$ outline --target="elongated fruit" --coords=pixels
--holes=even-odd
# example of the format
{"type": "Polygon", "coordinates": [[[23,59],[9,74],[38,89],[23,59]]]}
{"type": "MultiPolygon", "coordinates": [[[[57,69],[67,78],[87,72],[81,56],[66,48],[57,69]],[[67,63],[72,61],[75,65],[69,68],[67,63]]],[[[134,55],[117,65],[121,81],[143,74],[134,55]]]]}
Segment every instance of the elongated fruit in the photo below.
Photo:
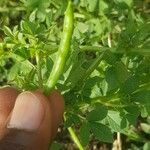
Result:
{"type": "Polygon", "coordinates": [[[60,76],[63,72],[64,68],[67,58],[70,48],[71,42],[73,31],[73,22],[74,18],[73,11],[73,5],[71,1],[69,1],[68,4],[67,8],[65,12],[65,16],[64,20],[63,31],[61,40],[59,48],[57,53],[56,60],[54,63],[54,65],[52,69],[52,71],[49,77],[46,86],[47,84],[47,91],[48,91],[54,88],[54,87],[58,80],[60,76]]]}

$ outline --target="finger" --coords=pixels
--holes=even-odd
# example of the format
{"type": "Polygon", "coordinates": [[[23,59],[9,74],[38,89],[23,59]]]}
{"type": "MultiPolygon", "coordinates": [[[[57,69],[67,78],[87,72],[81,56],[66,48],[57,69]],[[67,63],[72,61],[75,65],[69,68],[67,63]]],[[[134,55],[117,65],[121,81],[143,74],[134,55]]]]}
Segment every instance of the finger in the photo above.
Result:
{"type": "Polygon", "coordinates": [[[35,137],[33,144],[32,142],[32,146],[31,149],[36,150],[34,149],[41,150],[47,150],[49,146],[52,136],[51,132],[53,131],[51,130],[53,122],[52,117],[52,112],[49,100],[42,94],[42,92],[37,90],[37,91],[34,92],[35,95],[40,98],[41,101],[44,106],[45,110],[45,116],[41,125],[40,124],[40,128],[38,130],[36,138],[35,137]]]}
{"type": "MultiPolygon", "coordinates": [[[[56,126],[53,124],[60,122],[59,120],[62,120],[54,117],[52,117],[52,111],[54,110],[50,109],[53,107],[46,97],[39,92],[24,92],[18,96],[16,100],[14,108],[10,116],[8,117],[10,117],[9,121],[7,125],[8,130],[7,133],[0,142],[0,147],[2,150],[6,150],[11,148],[11,150],[23,149],[30,150],[47,150],[52,137],[51,132],[52,127],[56,126]],[[56,119],[57,121],[54,120],[56,119]]],[[[52,95],[52,98],[58,102],[60,97],[56,97],[59,96],[54,94],[54,98],[52,95]]],[[[58,105],[56,105],[56,109],[57,111],[57,107],[62,108],[58,105]]],[[[59,114],[58,117],[59,118],[59,114]]]]}
{"type": "Polygon", "coordinates": [[[52,112],[52,118],[53,122],[52,127],[52,138],[54,138],[57,132],[59,125],[61,122],[63,118],[64,108],[64,100],[60,93],[59,92],[55,90],[56,91],[51,92],[49,96],[48,95],[48,99],[49,99],[52,112]]]}
{"type": "MultiPolygon", "coordinates": [[[[37,143],[45,142],[45,144],[39,144],[42,145],[47,145],[51,143],[55,135],[56,135],[59,124],[62,121],[64,109],[64,102],[63,98],[59,92],[55,91],[51,92],[51,93],[48,98],[48,100],[44,100],[46,99],[44,95],[43,95],[41,91],[37,90],[37,91],[33,93],[38,97],[40,97],[46,107],[49,107],[45,110],[48,110],[46,114],[46,118],[43,122],[39,130],[37,138],[35,141],[35,144],[32,145],[37,145],[37,143]]],[[[34,149],[37,147],[32,148],[34,149]]]]}
{"type": "MultiPolygon", "coordinates": [[[[53,137],[56,135],[58,127],[61,122],[63,118],[64,109],[65,105],[63,96],[62,96],[58,90],[54,90],[48,95],[49,103],[51,104],[49,104],[51,108],[53,120],[52,118],[53,122],[52,127],[52,133],[53,137]]],[[[38,94],[41,94],[44,93],[40,90],[36,90],[37,95],[38,94]]]]}
{"type": "MultiPolygon", "coordinates": [[[[49,123],[44,119],[49,118],[45,116],[48,115],[49,110],[47,110],[47,108],[43,102],[45,100],[46,102],[46,98],[41,99],[41,97],[37,97],[34,93],[28,92],[24,92],[20,94],[19,94],[17,98],[13,109],[9,117],[7,125],[7,134],[3,135],[5,136],[0,141],[0,146],[1,150],[8,150],[6,149],[16,150],[20,149],[27,150],[35,150],[31,148],[33,147],[33,142],[35,145],[35,140],[37,139],[37,135],[38,137],[40,131],[39,130],[43,122],[45,123],[49,123]]],[[[46,150],[45,146],[43,144],[43,147],[38,144],[42,144],[40,143],[36,143],[36,150],[46,150]]],[[[42,138],[41,136],[41,142],[42,140],[43,136],[42,138]]]]}
{"type": "Polygon", "coordinates": [[[6,88],[1,88],[0,91],[0,140],[1,138],[4,134],[5,132],[6,120],[8,116],[12,110],[13,109],[16,98],[18,95],[19,93],[20,92],[15,89],[11,87],[4,87],[6,88]]]}

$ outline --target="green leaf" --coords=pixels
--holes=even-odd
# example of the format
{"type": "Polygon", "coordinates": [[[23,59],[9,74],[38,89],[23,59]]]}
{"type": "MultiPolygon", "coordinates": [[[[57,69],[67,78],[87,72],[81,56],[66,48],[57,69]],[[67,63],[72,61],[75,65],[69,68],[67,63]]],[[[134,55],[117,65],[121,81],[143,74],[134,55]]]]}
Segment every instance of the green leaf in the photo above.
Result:
{"type": "Polygon", "coordinates": [[[139,116],[138,115],[140,114],[139,111],[140,113],[139,108],[137,105],[130,105],[125,107],[124,106],[124,110],[128,113],[131,114],[139,116]]]}
{"type": "Polygon", "coordinates": [[[135,91],[138,87],[139,86],[139,82],[138,78],[134,77],[136,76],[132,76],[128,78],[123,85],[122,89],[121,90],[126,94],[130,94],[135,91]]]}
{"type": "Polygon", "coordinates": [[[140,111],[138,106],[136,105],[132,105],[125,107],[124,110],[126,114],[124,116],[126,119],[128,124],[131,125],[135,125],[138,117],[140,115],[140,111]]]}
{"type": "Polygon", "coordinates": [[[80,123],[80,118],[78,117],[79,116],[74,113],[68,113],[66,116],[65,127],[67,128],[73,125],[74,124],[80,123]]]}
{"type": "Polygon", "coordinates": [[[52,59],[50,57],[46,57],[46,61],[47,62],[43,63],[43,68],[46,67],[45,70],[44,78],[47,79],[48,78],[50,73],[52,69],[53,63],[52,59]]]}
{"type": "Polygon", "coordinates": [[[97,104],[97,105],[94,109],[93,111],[92,109],[92,111],[88,113],[87,118],[87,120],[91,122],[94,121],[99,121],[105,118],[107,115],[108,110],[107,109],[104,105],[97,104]]]}
{"type": "Polygon", "coordinates": [[[145,123],[142,123],[140,124],[141,128],[145,133],[150,134],[150,125],[145,123]]]}
{"type": "Polygon", "coordinates": [[[109,6],[104,0],[100,0],[99,3],[99,12],[100,14],[104,14],[107,10],[108,11],[109,6]]]}
{"type": "Polygon", "coordinates": [[[102,124],[98,123],[90,123],[91,128],[93,135],[94,133],[95,138],[103,142],[106,142],[111,143],[113,140],[113,136],[111,131],[110,128],[109,128],[106,126],[102,124]]]}
{"type": "Polygon", "coordinates": [[[144,105],[146,109],[149,116],[150,116],[150,108],[149,110],[150,106],[148,103],[148,105],[144,105]]]}
{"type": "Polygon", "coordinates": [[[115,70],[117,78],[119,82],[120,83],[124,83],[127,79],[129,77],[129,73],[126,66],[121,62],[117,62],[115,65],[115,70]]]}
{"type": "Polygon", "coordinates": [[[120,112],[114,111],[109,111],[107,118],[109,124],[112,130],[116,132],[120,132],[122,131],[121,127],[122,129],[121,124],[122,119],[119,113],[120,112]]]}
{"type": "MultiPolygon", "coordinates": [[[[66,84],[69,84],[72,88],[76,85],[80,86],[80,83],[83,84],[80,82],[79,84],[79,80],[84,76],[86,69],[82,67],[82,64],[86,61],[85,58],[85,54],[83,53],[82,53],[78,54],[77,58],[76,55],[76,53],[74,57],[76,57],[76,60],[75,60],[70,72],[68,77],[66,81],[66,84]]],[[[74,59],[73,56],[72,59],[74,59]]]]}
{"type": "Polygon", "coordinates": [[[89,79],[85,81],[84,87],[82,91],[82,95],[86,97],[92,97],[101,96],[101,92],[99,86],[96,84],[98,83],[103,79],[97,76],[94,77],[90,78],[89,79]]]}
{"type": "Polygon", "coordinates": [[[89,11],[94,12],[92,11],[96,11],[95,10],[98,5],[98,0],[94,0],[90,1],[92,0],[87,0],[88,4],[89,11]]]}
{"type": "Polygon", "coordinates": [[[133,4],[133,0],[124,0],[124,1],[130,8],[133,4]]]}
{"type": "Polygon", "coordinates": [[[10,28],[6,26],[4,26],[4,33],[8,36],[12,38],[14,37],[14,36],[10,28]]]}
{"type": "Polygon", "coordinates": [[[108,82],[108,91],[116,90],[119,86],[119,82],[118,82],[116,74],[115,69],[114,67],[108,67],[106,70],[105,74],[106,78],[105,76],[106,80],[107,84],[108,82]]]}
{"type": "Polygon", "coordinates": [[[17,62],[17,63],[14,64],[10,70],[7,78],[8,78],[9,81],[11,81],[15,79],[18,74],[18,73],[21,68],[21,64],[17,62]]]}
{"type": "Polygon", "coordinates": [[[113,65],[115,66],[109,67],[106,69],[106,80],[108,84],[109,91],[114,90],[115,90],[126,81],[129,76],[129,73],[125,65],[121,62],[117,62],[113,65]]]}
{"type": "Polygon", "coordinates": [[[51,145],[49,150],[61,150],[62,148],[62,144],[55,142],[54,141],[51,145]]]}
{"type": "Polygon", "coordinates": [[[135,102],[139,102],[140,104],[149,105],[150,105],[150,90],[142,90],[144,91],[140,91],[132,95],[131,100],[135,102]]]}
{"type": "Polygon", "coordinates": [[[134,114],[126,114],[125,117],[127,121],[129,124],[130,125],[135,125],[137,121],[137,118],[138,116],[134,114]]]}
{"type": "Polygon", "coordinates": [[[77,26],[78,30],[82,33],[84,33],[88,31],[88,25],[84,23],[80,22],[78,22],[77,26]]]}
{"type": "Polygon", "coordinates": [[[117,58],[111,51],[107,50],[104,54],[103,59],[108,63],[111,65],[115,64],[117,62],[117,58]]]}
{"type": "Polygon", "coordinates": [[[84,147],[85,146],[88,144],[88,143],[90,139],[90,127],[88,123],[83,123],[80,129],[80,134],[79,134],[81,141],[84,147]]]}
{"type": "MultiPolygon", "coordinates": [[[[142,105],[140,110],[141,114],[141,117],[144,118],[148,117],[148,113],[147,109],[143,106],[142,105]]],[[[148,107],[148,109],[149,109],[149,108],[148,107]]]]}
{"type": "Polygon", "coordinates": [[[149,150],[150,148],[150,142],[146,142],[143,147],[143,150],[149,150]]]}
{"type": "MultiPolygon", "coordinates": [[[[34,35],[38,33],[38,30],[36,29],[39,29],[39,24],[28,21],[22,21],[21,24],[21,28],[23,32],[23,33],[31,35],[34,35]]],[[[43,31],[44,31],[44,30],[43,29],[43,31]]]]}
{"type": "Polygon", "coordinates": [[[15,49],[14,52],[15,55],[19,57],[18,58],[22,59],[21,58],[23,59],[21,60],[25,60],[30,58],[30,53],[29,49],[28,49],[24,47],[20,48],[19,47],[15,49]]]}
{"type": "Polygon", "coordinates": [[[128,6],[129,7],[131,7],[133,4],[133,0],[114,0],[121,5],[120,6],[120,7],[125,8],[128,6]]]}

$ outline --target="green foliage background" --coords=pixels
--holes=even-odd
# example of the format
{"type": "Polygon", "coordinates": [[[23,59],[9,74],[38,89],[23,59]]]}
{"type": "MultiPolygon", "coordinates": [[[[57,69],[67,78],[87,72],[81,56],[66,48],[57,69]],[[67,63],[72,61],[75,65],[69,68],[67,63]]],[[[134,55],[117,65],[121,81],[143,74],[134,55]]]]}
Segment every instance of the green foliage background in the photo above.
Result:
{"type": "MultiPolygon", "coordinates": [[[[150,149],[150,145],[147,141],[150,136],[150,57],[150,0],[74,0],[74,15],[75,17],[74,30],[70,52],[64,71],[56,86],[62,93],[65,99],[66,107],[66,120],[63,126],[76,128],[80,139],[83,146],[88,148],[90,140],[94,139],[109,143],[114,141],[114,135],[119,132],[127,136],[128,139],[140,142],[141,148],[134,146],[128,149],[142,149],[146,150],[150,149]]],[[[31,90],[39,88],[44,88],[52,68],[53,62],[57,61],[56,55],[62,32],[64,14],[67,4],[66,0],[0,0],[0,25],[1,29],[0,44],[0,84],[4,85],[8,84],[24,90],[31,90]]]]}

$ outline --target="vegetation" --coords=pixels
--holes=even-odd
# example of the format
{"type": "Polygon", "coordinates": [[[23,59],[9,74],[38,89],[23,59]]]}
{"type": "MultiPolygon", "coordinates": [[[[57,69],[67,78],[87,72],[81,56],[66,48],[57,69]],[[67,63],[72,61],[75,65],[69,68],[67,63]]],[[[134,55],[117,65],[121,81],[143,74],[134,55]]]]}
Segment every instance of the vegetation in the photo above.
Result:
{"type": "MultiPolygon", "coordinates": [[[[22,90],[30,90],[41,89],[46,94],[52,89],[58,89],[64,97],[66,105],[63,128],[68,129],[70,136],[74,142],[74,149],[92,149],[92,145],[96,145],[97,149],[107,143],[111,143],[106,146],[109,149],[117,147],[118,150],[124,149],[133,150],[146,150],[150,149],[150,144],[149,140],[150,136],[150,17],[149,0],[60,0],[1,0],[0,3],[0,64],[0,85],[10,85],[22,90]]],[[[52,145],[52,149],[63,149],[67,142],[57,137],[56,142],[52,145]]]]}

